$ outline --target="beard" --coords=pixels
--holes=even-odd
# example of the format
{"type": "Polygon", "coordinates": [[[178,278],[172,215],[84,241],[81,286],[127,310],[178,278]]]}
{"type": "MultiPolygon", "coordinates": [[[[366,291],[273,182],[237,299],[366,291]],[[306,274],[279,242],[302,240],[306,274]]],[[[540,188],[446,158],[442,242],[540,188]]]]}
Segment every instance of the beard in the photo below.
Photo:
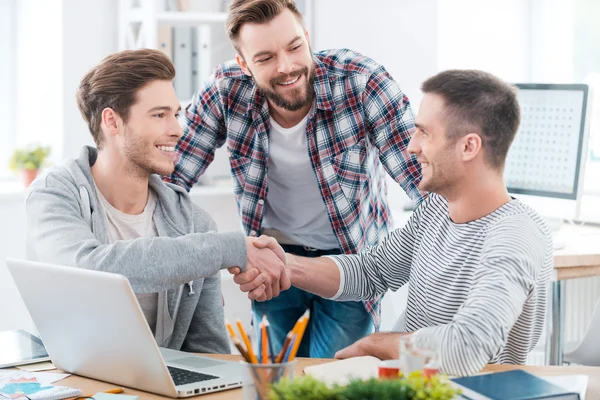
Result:
{"type": "Polygon", "coordinates": [[[289,111],[296,111],[308,105],[312,104],[314,96],[314,83],[316,71],[313,64],[309,72],[309,67],[304,67],[285,76],[279,76],[271,79],[268,86],[259,84],[255,79],[254,81],[260,91],[275,105],[289,111]],[[277,92],[278,85],[282,83],[302,76],[304,74],[306,83],[303,87],[292,89],[286,97],[277,92]]]}
{"type": "Polygon", "coordinates": [[[153,174],[158,174],[163,176],[172,174],[174,168],[174,164],[170,162],[170,166],[165,162],[158,162],[152,152],[155,147],[141,135],[134,132],[131,128],[127,127],[125,132],[123,152],[128,162],[127,172],[142,177],[147,177],[153,174]]]}

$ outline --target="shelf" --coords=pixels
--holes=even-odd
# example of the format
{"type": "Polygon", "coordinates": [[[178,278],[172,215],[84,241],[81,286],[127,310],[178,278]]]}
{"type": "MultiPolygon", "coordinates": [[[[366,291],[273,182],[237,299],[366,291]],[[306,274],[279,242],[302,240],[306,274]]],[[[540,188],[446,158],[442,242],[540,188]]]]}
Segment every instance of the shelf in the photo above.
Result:
{"type": "Polygon", "coordinates": [[[4,201],[17,200],[21,202],[25,199],[28,189],[24,187],[23,183],[19,180],[17,181],[0,181],[0,201],[4,201]]]}
{"type": "Polygon", "coordinates": [[[233,196],[233,185],[230,179],[226,180],[223,180],[217,184],[205,185],[195,185],[190,192],[190,197],[203,197],[226,196],[233,196]]]}
{"type": "MultiPolygon", "coordinates": [[[[221,23],[225,22],[228,14],[221,12],[199,12],[177,11],[167,11],[163,12],[156,13],[156,21],[160,24],[175,24],[180,25],[184,24],[193,25],[216,22],[221,23]]],[[[143,9],[135,8],[128,11],[127,20],[134,23],[140,23],[144,21],[145,15],[143,9]]]]}
{"type": "Polygon", "coordinates": [[[157,18],[159,24],[188,24],[193,25],[198,24],[215,22],[222,23],[226,21],[228,13],[216,12],[211,13],[201,12],[186,12],[169,11],[158,13],[157,18]]]}

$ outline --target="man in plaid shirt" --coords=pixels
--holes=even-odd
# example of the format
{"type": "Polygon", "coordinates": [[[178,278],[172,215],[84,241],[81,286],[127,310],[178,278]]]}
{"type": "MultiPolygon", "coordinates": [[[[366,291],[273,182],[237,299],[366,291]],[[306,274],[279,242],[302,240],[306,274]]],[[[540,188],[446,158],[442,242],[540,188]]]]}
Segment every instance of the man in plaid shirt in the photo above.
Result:
{"type": "MultiPolygon", "coordinates": [[[[343,253],[352,254],[377,243],[389,230],[390,218],[386,195],[385,169],[413,200],[420,201],[421,195],[417,188],[420,177],[419,165],[407,154],[407,146],[414,128],[413,116],[408,99],[384,68],[368,58],[348,50],[334,50],[312,53],[308,32],[303,28],[302,17],[292,0],[234,0],[231,6],[226,28],[237,52],[236,60],[220,65],[203,90],[195,95],[192,105],[186,109],[184,135],[176,149],[180,156],[173,174],[167,180],[190,189],[213,160],[215,149],[226,143],[229,154],[235,194],[244,229],[249,236],[267,235],[275,237],[287,253],[310,257],[343,253]]],[[[280,347],[286,334],[307,308],[311,309],[311,318],[297,356],[329,357],[369,333],[379,325],[379,301],[338,303],[292,288],[272,300],[268,289],[253,304],[256,322],[266,313],[272,327],[272,341],[280,347]]]]}

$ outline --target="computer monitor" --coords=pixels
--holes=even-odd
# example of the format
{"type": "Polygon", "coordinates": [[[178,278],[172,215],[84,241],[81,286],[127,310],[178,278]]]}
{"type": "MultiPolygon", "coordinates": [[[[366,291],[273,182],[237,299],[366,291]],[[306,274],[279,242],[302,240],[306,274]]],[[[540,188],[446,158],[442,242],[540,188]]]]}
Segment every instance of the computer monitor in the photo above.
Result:
{"type": "Polygon", "coordinates": [[[551,222],[576,219],[579,214],[589,129],[588,94],[588,86],[584,84],[517,84],[521,114],[521,124],[508,154],[504,176],[509,193],[532,207],[551,222]]]}

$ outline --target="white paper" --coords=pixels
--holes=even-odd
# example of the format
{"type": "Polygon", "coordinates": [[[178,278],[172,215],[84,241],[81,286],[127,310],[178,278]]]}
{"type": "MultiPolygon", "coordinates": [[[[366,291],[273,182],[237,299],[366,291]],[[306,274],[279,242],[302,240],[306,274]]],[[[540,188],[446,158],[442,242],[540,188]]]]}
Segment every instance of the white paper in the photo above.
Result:
{"type": "Polygon", "coordinates": [[[17,368],[24,371],[31,372],[37,372],[51,370],[57,369],[56,368],[51,362],[47,361],[43,362],[31,364],[27,364],[18,366],[15,367],[17,368]]]}
{"type": "Polygon", "coordinates": [[[324,382],[330,386],[335,384],[342,385],[346,385],[353,379],[367,379],[377,377],[378,373],[378,367],[381,362],[379,359],[371,356],[366,356],[362,357],[355,357],[337,361],[311,366],[305,367],[304,372],[309,375],[324,382]]]}
{"type": "Polygon", "coordinates": [[[10,370],[8,371],[0,371],[0,385],[12,378],[16,379],[23,378],[31,379],[34,378],[40,383],[43,384],[48,385],[66,378],[71,374],[64,374],[43,372],[35,373],[28,372],[17,370],[10,370]]]}

